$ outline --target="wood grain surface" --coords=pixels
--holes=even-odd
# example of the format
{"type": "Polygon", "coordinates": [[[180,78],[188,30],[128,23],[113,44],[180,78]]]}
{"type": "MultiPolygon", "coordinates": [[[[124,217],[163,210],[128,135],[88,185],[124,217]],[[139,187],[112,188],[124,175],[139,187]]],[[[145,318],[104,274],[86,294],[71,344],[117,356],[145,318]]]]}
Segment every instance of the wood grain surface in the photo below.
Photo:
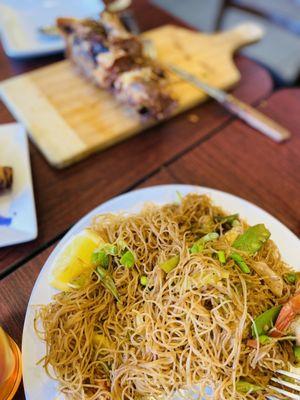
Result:
{"type": "MultiPolygon", "coordinates": [[[[79,73],[69,61],[65,60],[1,82],[0,87],[1,97],[12,113],[24,124],[32,139],[51,165],[61,168],[72,164],[94,152],[104,149],[157,123],[159,121],[143,121],[133,110],[117,101],[113,95],[99,88],[79,73]]],[[[233,53],[242,46],[258,40],[264,35],[262,29],[253,24],[244,24],[229,31],[209,35],[169,24],[145,32],[142,36],[153,44],[158,61],[165,65],[172,64],[190,72],[195,76],[220,89],[229,89],[240,80],[240,74],[233,61],[233,53]]],[[[173,73],[168,73],[168,84],[166,89],[178,103],[173,115],[178,114],[207,99],[206,94],[173,73]]]]}
{"type": "MultiPolygon", "coordinates": [[[[94,155],[76,165],[61,171],[55,170],[49,166],[34,146],[30,144],[30,150],[39,232],[38,239],[32,242],[0,249],[0,275],[14,269],[46,247],[58,238],[75,222],[82,216],[100,203],[113,196],[129,189],[154,173],[165,163],[172,161],[196,145],[206,140],[213,135],[222,127],[234,119],[215,102],[209,102],[156,127],[152,128],[99,154],[94,155]],[[189,119],[190,114],[196,115],[197,122],[192,123],[189,119]]],[[[241,80],[233,92],[238,98],[250,103],[256,103],[268,96],[272,90],[272,80],[266,70],[246,58],[238,56],[235,61],[241,74],[241,80]]],[[[152,29],[156,24],[175,23],[179,22],[158,8],[147,4],[147,15],[142,11],[147,1],[141,0],[141,3],[135,1],[135,11],[141,26],[146,29],[152,29]]],[[[2,103],[0,102],[0,123],[14,121],[2,103]]],[[[0,72],[2,67],[1,60],[5,60],[5,56],[0,54],[0,72]]],[[[32,60],[29,65],[34,66],[32,60]]]]}
{"type": "Polygon", "coordinates": [[[259,109],[292,131],[292,139],[283,144],[277,144],[246,125],[240,121],[236,121],[221,130],[210,140],[198,146],[177,161],[169,165],[169,171],[181,182],[212,187],[231,193],[246,199],[263,208],[277,218],[299,236],[300,232],[300,133],[299,129],[300,123],[300,89],[280,90],[274,94],[265,102],[261,104],[259,109]]]}
{"type": "MultiPolygon", "coordinates": [[[[300,230],[299,155],[300,93],[300,89],[277,92],[261,105],[263,111],[291,129],[293,137],[290,142],[280,145],[272,142],[233,118],[214,102],[210,102],[172,120],[118,145],[63,171],[54,170],[48,165],[34,146],[30,147],[39,229],[39,238],[31,243],[0,249],[0,271],[5,271],[8,276],[0,281],[0,323],[20,345],[25,311],[34,282],[41,268],[57,241],[70,226],[91,209],[111,197],[136,187],[176,182],[201,184],[229,191],[256,203],[272,213],[299,235],[300,230]],[[8,273],[17,267],[15,272],[8,273]]],[[[272,90],[272,82],[268,73],[256,64],[242,57],[235,58],[243,79],[233,93],[241,99],[254,104],[269,97],[272,90]]],[[[168,23],[181,23],[145,0],[134,0],[134,10],[141,27],[146,30],[168,23]]],[[[61,56],[29,61],[9,61],[0,49],[0,80],[57,60],[61,56]]],[[[0,123],[14,121],[6,108],[0,103],[0,123]]],[[[21,387],[14,399],[24,400],[24,393],[21,387]]]]}

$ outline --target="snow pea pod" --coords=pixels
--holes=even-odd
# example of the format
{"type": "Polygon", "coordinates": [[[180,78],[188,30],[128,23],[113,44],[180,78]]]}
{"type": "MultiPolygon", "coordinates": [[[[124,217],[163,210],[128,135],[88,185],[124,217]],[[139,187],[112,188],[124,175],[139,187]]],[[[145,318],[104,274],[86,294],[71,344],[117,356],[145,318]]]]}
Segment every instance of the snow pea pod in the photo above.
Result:
{"type": "Polygon", "coordinates": [[[273,327],[282,307],[282,305],[278,305],[280,306],[275,306],[269,309],[257,317],[255,318],[254,323],[252,326],[252,336],[255,337],[257,332],[258,336],[260,336],[266,334],[273,327]]]}

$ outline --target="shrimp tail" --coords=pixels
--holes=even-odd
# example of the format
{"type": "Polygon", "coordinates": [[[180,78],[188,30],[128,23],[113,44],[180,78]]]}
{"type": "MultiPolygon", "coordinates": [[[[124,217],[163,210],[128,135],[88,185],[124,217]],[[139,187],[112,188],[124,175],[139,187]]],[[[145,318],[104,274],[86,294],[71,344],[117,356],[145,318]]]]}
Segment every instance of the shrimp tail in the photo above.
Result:
{"type": "Polygon", "coordinates": [[[279,314],[275,324],[274,329],[270,334],[274,337],[278,337],[282,336],[286,332],[297,315],[300,314],[300,294],[297,294],[288,301],[282,308],[279,314]]]}
{"type": "Polygon", "coordinates": [[[275,326],[276,330],[280,332],[284,333],[290,325],[296,315],[293,309],[290,305],[291,304],[286,304],[282,309],[276,321],[275,326]]]}

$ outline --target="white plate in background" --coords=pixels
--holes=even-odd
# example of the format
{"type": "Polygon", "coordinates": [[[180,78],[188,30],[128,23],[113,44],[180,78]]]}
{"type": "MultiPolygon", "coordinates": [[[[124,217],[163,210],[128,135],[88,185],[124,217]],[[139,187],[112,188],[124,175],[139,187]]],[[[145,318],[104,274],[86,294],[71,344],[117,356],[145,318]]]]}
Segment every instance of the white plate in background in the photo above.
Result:
{"type": "Polygon", "coordinates": [[[64,49],[64,44],[62,39],[58,37],[45,37],[38,33],[38,28],[42,26],[54,25],[57,17],[64,16],[68,16],[80,18],[91,17],[95,17],[104,9],[101,0],[0,0],[0,25],[1,37],[6,54],[11,57],[18,58],[23,58],[40,56],[59,52],[64,49]]]}
{"type": "Polygon", "coordinates": [[[13,168],[13,182],[12,189],[0,194],[0,247],[29,241],[37,238],[37,226],[35,206],[32,182],[27,135],[23,126],[17,123],[0,125],[0,166],[9,166],[13,168]]]}
{"type": "Polygon", "coordinates": [[[73,227],[62,239],[49,257],[39,275],[32,292],[27,309],[23,331],[22,349],[23,365],[23,379],[26,399],[31,400],[44,399],[42,400],[65,399],[58,393],[57,382],[49,378],[41,365],[36,364],[45,354],[45,344],[39,340],[33,328],[34,306],[49,303],[52,297],[57,291],[49,286],[48,278],[54,258],[62,249],[70,238],[88,226],[95,215],[103,213],[125,211],[129,213],[139,211],[145,202],[153,202],[159,204],[178,201],[177,191],[184,195],[191,192],[210,195],[214,203],[230,213],[237,213],[251,224],[264,223],[271,232],[271,237],[278,246],[284,260],[300,272],[300,241],[291,231],[275,218],[260,208],[245,200],[227,193],[203,187],[184,185],[162,185],[133,191],[114,198],[97,207],[79,221],[73,227]]]}

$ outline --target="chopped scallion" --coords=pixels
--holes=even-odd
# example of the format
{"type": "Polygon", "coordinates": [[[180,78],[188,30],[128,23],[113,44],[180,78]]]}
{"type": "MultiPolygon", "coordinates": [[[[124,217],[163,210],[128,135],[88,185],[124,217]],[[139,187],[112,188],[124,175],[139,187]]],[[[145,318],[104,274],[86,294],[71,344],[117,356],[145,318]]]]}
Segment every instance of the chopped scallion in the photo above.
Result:
{"type": "Polygon", "coordinates": [[[117,242],[117,246],[119,253],[119,254],[123,252],[126,248],[127,250],[127,245],[125,241],[121,239],[120,238],[117,242]]]}
{"type": "Polygon", "coordinates": [[[215,219],[216,221],[221,223],[222,224],[227,223],[231,224],[236,220],[239,218],[239,214],[231,214],[233,215],[223,216],[225,217],[220,216],[216,216],[215,219]]]}
{"type": "Polygon", "coordinates": [[[109,264],[109,256],[102,250],[97,250],[93,252],[91,260],[92,264],[96,265],[100,265],[102,267],[107,268],[109,264]]]}
{"type": "Polygon", "coordinates": [[[221,264],[226,264],[226,256],[224,251],[219,251],[217,252],[218,258],[221,264]]]}
{"type": "Polygon", "coordinates": [[[96,269],[96,272],[100,279],[100,280],[105,288],[115,297],[118,302],[119,300],[119,295],[115,285],[114,281],[112,277],[107,270],[100,266],[99,265],[96,269]]]}
{"type": "Polygon", "coordinates": [[[191,254],[200,253],[202,252],[204,248],[204,244],[210,241],[211,241],[215,240],[219,238],[219,234],[216,232],[211,232],[202,237],[194,243],[190,249],[190,252],[191,254]]]}
{"type": "Polygon", "coordinates": [[[117,246],[109,243],[104,243],[106,244],[101,245],[99,249],[97,250],[105,252],[107,255],[111,255],[113,256],[117,255],[118,251],[117,250],[117,246]]]}
{"type": "Polygon", "coordinates": [[[219,238],[219,234],[216,232],[211,232],[207,234],[200,239],[201,241],[205,243],[211,241],[215,240],[219,238]]]}
{"type": "Polygon", "coordinates": [[[241,256],[237,253],[232,253],[230,256],[240,268],[242,272],[247,273],[245,274],[250,274],[250,269],[244,260],[242,256],[241,256]]]}
{"type": "Polygon", "coordinates": [[[290,284],[294,284],[298,281],[299,277],[299,272],[298,274],[296,273],[287,273],[283,276],[286,283],[290,284]]]}
{"type": "Polygon", "coordinates": [[[255,392],[259,391],[263,389],[263,387],[253,384],[244,380],[241,380],[236,383],[236,388],[238,392],[243,393],[248,393],[255,392]]]}
{"type": "Polygon", "coordinates": [[[165,272],[168,273],[172,271],[178,264],[180,260],[180,259],[179,255],[176,255],[167,260],[158,266],[165,272]]]}
{"type": "Polygon", "coordinates": [[[128,251],[125,252],[120,259],[120,263],[127,268],[131,268],[133,267],[135,262],[135,258],[133,252],[132,252],[128,250],[128,251]]]}
{"type": "Polygon", "coordinates": [[[261,335],[260,334],[259,339],[260,344],[265,345],[265,344],[269,344],[271,342],[271,338],[269,336],[265,335],[261,335]]]}
{"type": "Polygon", "coordinates": [[[146,286],[148,282],[148,280],[147,276],[143,275],[142,277],[141,275],[140,282],[142,286],[146,286]]]}
{"type": "Polygon", "coordinates": [[[202,242],[196,241],[198,242],[195,242],[192,246],[189,251],[190,251],[191,254],[195,254],[200,253],[202,252],[204,248],[204,244],[202,242]]]}
{"type": "Polygon", "coordinates": [[[176,194],[178,198],[179,203],[181,203],[183,199],[183,196],[180,191],[176,191],[176,194]]]}

